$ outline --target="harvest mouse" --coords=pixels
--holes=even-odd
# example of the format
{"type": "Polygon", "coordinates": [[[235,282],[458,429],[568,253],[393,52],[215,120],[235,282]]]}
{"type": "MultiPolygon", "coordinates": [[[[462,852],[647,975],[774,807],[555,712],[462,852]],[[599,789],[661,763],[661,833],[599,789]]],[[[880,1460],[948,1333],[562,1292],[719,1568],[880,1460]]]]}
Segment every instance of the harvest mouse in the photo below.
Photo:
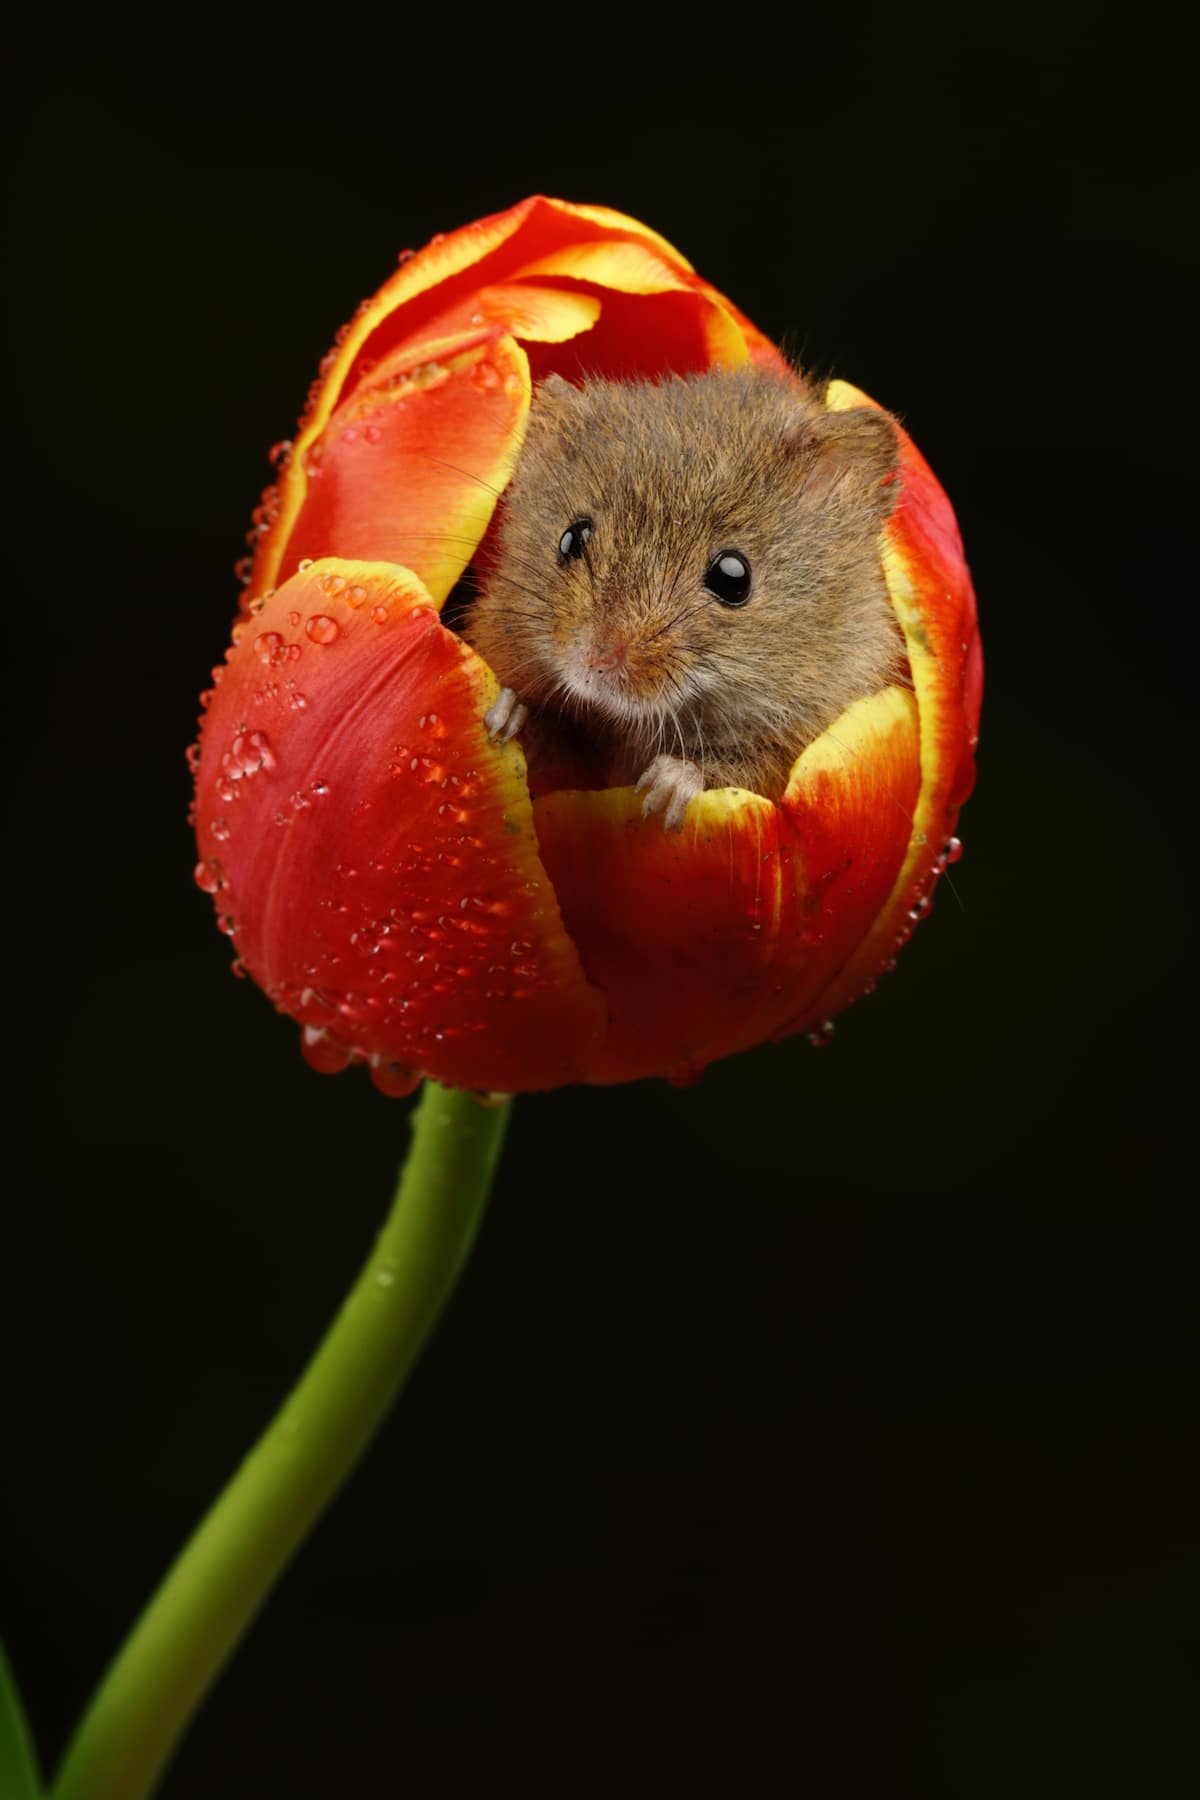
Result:
{"type": "Polygon", "coordinates": [[[464,634],[500,678],[502,693],[484,716],[490,736],[504,740],[560,719],[577,719],[606,765],[608,785],[634,784],[644,794],[643,813],[662,812],[667,829],[681,825],[691,799],[704,788],[736,786],[778,799],[797,755],[852,702],[888,684],[903,666],[902,642],[880,570],[880,532],[897,499],[898,438],[889,416],[870,407],[831,413],[804,382],[746,366],[651,382],[590,381],[580,389],[553,375],[535,389],[526,439],[504,502],[496,566],[470,612],[464,634]]]}

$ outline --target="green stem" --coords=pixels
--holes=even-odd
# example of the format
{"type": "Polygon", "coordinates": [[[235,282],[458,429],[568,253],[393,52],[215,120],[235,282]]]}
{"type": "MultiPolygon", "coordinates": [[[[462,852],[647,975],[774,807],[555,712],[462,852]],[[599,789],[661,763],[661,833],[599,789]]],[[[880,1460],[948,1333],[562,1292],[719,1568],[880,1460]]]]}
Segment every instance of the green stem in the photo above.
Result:
{"type": "Polygon", "coordinates": [[[391,1211],[373,1251],[300,1381],[174,1563],[106,1675],[69,1746],[53,1789],[54,1800],[146,1800],[195,1710],[291,1556],[377,1431],[454,1287],[476,1235],[501,1148],[510,1104],[485,1105],[469,1095],[428,1085],[414,1114],[413,1140],[391,1211]]]}

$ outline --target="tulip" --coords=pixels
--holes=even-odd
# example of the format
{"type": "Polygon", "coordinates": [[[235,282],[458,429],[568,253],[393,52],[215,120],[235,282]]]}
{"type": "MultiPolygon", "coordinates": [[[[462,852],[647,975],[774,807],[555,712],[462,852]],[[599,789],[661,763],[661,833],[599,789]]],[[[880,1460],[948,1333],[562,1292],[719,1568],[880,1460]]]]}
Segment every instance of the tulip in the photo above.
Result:
{"type": "MultiPolygon", "coordinates": [[[[982,673],[973,594],[952,510],[929,466],[900,430],[900,499],[884,530],[883,569],[907,649],[911,681],[860,699],[800,755],[779,801],[728,788],[700,794],[679,831],[666,832],[632,789],[529,788],[520,745],[488,742],[482,716],[499,690],[493,672],[439,615],[463,575],[487,559],[489,525],[520,450],[534,384],[549,374],[642,377],[752,362],[784,372],[779,351],[654,232],[619,213],[537,197],[407,254],[326,356],[293,445],[278,447],[279,479],[257,510],[241,615],[209,696],[194,762],[199,884],[210,893],[243,968],[300,1027],[308,1060],[329,1071],[363,1060],[385,1092],[409,1092],[422,1074],[459,1088],[516,1091],[660,1075],[686,1082],[717,1057],[803,1031],[822,1041],[835,1014],[873,986],[925,911],[972,777],[982,673]]],[[[840,380],[825,395],[830,409],[874,404],[840,380]]]]}
{"type": "MultiPolygon", "coordinates": [[[[482,1218],[513,1092],[581,1081],[608,1083],[654,1074],[686,1082],[716,1057],[804,1030],[821,1043],[835,1014],[869,988],[926,911],[938,871],[957,855],[954,820],[971,786],[982,673],[972,591],[949,502],[917,450],[900,432],[900,497],[883,533],[882,566],[907,648],[909,681],[859,699],[797,758],[781,799],[726,789],[697,795],[680,830],[666,831],[631,789],[577,788],[564,767],[531,792],[520,746],[489,742],[483,722],[499,683],[442,612],[469,566],[486,567],[492,518],[520,450],[534,384],[548,374],[644,377],[752,362],[786,373],[776,349],[654,232],[611,211],[536,198],[428,245],[365,303],[323,364],[294,444],[276,447],[280,476],[256,512],[242,609],[193,749],[199,885],[211,895],[243,969],[299,1024],[308,1060],[329,1071],[363,1060],[384,1092],[403,1093],[434,1077],[413,1115],[413,1142],[388,1219],[345,1303],[276,1417],[229,1481],[150,1599],[83,1716],[56,1776],[55,1800],[148,1800],[193,1713],[296,1549],[380,1426],[454,1286],[482,1218]]],[[[873,403],[838,381],[824,396],[834,410],[873,403]]]]}

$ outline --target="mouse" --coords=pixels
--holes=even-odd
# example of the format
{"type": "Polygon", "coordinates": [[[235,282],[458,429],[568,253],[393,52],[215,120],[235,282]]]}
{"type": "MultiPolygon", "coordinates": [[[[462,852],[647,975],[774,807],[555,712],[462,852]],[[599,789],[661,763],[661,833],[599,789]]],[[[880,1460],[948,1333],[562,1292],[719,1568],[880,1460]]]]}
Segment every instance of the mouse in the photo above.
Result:
{"type": "Polygon", "coordinates": [[[899,447],[894,420],[873,406],[829,411],[811,379],[745,365],[653,380],[572,382],[552,374],[535,387],[524,441],[502,501],[494,562],[467,614],[463,634],[502,684],[483,721],[493,742],[520,737],[530,759],[555,723],[585,733],[604,769],[604,786],[634,786],[668,831],[681,827],[692,799],[704,789],[738,787],[778,801],[797,756],[853,702],[903,677],[905,651],[881,567],[881,532],[897,502],[899,447]]]}

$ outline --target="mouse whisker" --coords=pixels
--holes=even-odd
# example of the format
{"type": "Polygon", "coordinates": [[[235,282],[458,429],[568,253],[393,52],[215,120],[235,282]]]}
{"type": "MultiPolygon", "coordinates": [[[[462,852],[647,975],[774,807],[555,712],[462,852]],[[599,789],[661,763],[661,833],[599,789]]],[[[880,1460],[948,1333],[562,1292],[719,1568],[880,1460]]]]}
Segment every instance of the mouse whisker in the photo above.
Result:
{"type": "Polygon", "coordinates": [[[458,465],[445,460],[433,457],[429,457],[425,459],[433,466],[437,466],[455,473],[475,482],[498,499],[502,496],[502,490],[495,487],[476,474],[458,465]]]}

